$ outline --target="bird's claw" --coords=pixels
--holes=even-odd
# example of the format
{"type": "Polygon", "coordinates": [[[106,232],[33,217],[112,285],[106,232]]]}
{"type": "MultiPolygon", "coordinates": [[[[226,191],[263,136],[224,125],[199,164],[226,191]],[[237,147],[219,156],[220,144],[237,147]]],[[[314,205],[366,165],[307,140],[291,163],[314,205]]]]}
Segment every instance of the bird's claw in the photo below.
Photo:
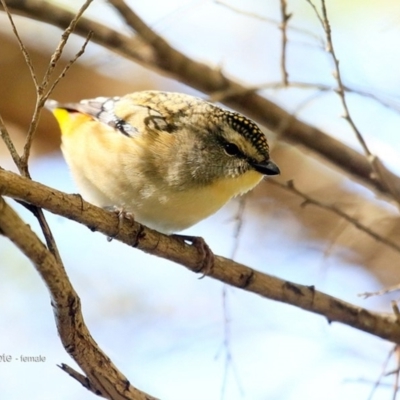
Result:
{"type": "Polygon", "coordinates": [[[126,219],[132,222],[133,224],[134,220],[134,216],[131,212],[127,212],[122,208],[115,206],[107,206],[102,208],[106,210],[113,212],[118,215],[118,220],[117,233],[113,235],[107,237],[107,241],[111,242],[115,237],[117,237],[123,225],[124,219],[126,219]]]}
{"type": "Polygon", "coordinates": [[[194,272],[202,273],[202,276],[198,279],[201,279],[210,274],[214,265],[214,261],[215,257],[213,253],[208,245],[202,237],[182,235],[172,235],[176,238],[182,241],[186,242],[190,242],[191,245],[196,248],[198,252],[201,256],[201,261],[200,259],[199,268],[194,272]]]}

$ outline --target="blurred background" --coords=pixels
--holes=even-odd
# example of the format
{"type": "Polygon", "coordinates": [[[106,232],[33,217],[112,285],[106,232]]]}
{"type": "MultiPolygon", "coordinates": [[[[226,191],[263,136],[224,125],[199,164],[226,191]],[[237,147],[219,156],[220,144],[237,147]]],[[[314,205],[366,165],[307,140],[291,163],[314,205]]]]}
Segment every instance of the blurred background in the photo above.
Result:
{"type": "MultiPolygon", "coordinates": [[[[60,217],[46,213],[71,280],[81,298],[85,320],[96,341],[135,386],[163,400],[368,399],[393,344],[340,324],[329,325],[324,318],[244,292],[196,275],[175,264],[137,251],[60,217]]],[[[214,252],[281,278],[308,285],[346,301],[377,311],[391,312],[390,300],[398,295],[362,299],[357,294],[400,283],[400,254],[362,233],[338,216],[310,205],[303,207],[301,198],[264,181],[243,199],[243,213],[236,198],[218,213],[188,230],[188,234],[203,236],[214,252]]],[[[129,1],[130,7],[171,44],[194,59],[222,69],[230,77],[248,86],[281,82],[280,1],[242,0],[219,2],[209,0],[129,1]]],[[[377,95],[392,107],[353,93],[347,95],[351,114],[369,146],[395,174],[400,174],[399,114],[400,60],[400,4],[396,1],[327,1],[335,48],[345,85],[377,95]]],[[[76,367],[59,342],[47,291],[33,267],[6,238],[0,236],[0,353],[14,357],[12,363],[0,362],[0,399],[93,399],[92,395],[55,366],[63,362],[76,367]],[[47,357],[44,363],[24,363],[14,360],[22,355],[47,357]]],[[[278,140],[273,132],[265,131],[272,146],[272,157],[281,168],[280,183],[293,179],[298,189],[322,201],[336,206],[381,234],[400,244],[398,208],[309,152],[278,140]]],[[[77,101],[83,98],[119,95],[146,89],[178,91],[205,97],[202,93],[148,70],[90,43],[83,55],[57,87],[52,97],[61,101],[77,101]]],[[[289,23],[287,57],[289,81],[335,86],[332,61],[321,44],[324,34],[312,8],[305,0],[288,0],[289,23]]],[[[18,148],[22,148],[35,102],[33,83],[5,14],[0,12],[0,112],[18,148]]],[[[260,92],[290,112],[362,152],[353,132],[343,118],[340,100],[335,93],[302,88],[266,89],[260,92]]],[[[69,193],[77,192],[61,154],[59,130],[51,114],[44,111],[34,148],[30,171],[35,180],[69,193]]],[[[33,60],[37,75],[41,77],[60,38],[60,29],[18,16],[14,20],[33,60]]],[[[84,15],[126,33],[130,33],[107,2],[95,1],[84,15]]],[[[375,400],[393,398],[393,377],[388,376],[370,398],[375,400]]],[[[80,49],[84,39],[74,36],[66,47],[65,62],[80,49]]],[[[0,167],[15,170],[4,144],[0,141],[0,167]]],[[[25,211],[9,201],[38,233],[38,223],[25,211]]],[[[53,2],[76,11],[83,1],[53,2]]],[[[392,359],[386,370],[397,368],[392,359]]]]}

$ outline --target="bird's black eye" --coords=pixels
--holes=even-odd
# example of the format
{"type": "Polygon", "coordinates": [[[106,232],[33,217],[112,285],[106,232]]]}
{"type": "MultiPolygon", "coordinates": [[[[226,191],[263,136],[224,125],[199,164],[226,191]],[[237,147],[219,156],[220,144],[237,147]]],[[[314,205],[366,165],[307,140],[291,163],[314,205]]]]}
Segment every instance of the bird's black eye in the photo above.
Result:
{"type": "Polygon", "coordinates": [[[233,156],[240,154],[240,151],[237,145],[233,143],[226,143],[224,146],[225,151],[228,155],[233,156]]]}

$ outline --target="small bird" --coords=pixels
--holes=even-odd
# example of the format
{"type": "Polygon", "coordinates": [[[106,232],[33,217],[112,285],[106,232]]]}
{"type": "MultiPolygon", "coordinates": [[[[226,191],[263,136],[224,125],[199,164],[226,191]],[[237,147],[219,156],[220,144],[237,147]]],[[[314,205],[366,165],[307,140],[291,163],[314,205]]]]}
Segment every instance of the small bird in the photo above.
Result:
{"type": "Polygon", "coordinates": [[[165,234],[171,234],[186,229],[214,213],[233,197],[247,192],[259,183],[264,175],[276,175],[280,173],[279,168],[270,159],[267,139],[256,124],[241,114],[224,109],[201,99],[186,94],[156,91],[142,91],[119,97],[100,97],[75,103],[60,103],[49,99],[46,105],[55,115],[62,133],[62,151],[76,183],[84,198],[101,207],[115,207],[133,215],[136,221],[165,234]]]}

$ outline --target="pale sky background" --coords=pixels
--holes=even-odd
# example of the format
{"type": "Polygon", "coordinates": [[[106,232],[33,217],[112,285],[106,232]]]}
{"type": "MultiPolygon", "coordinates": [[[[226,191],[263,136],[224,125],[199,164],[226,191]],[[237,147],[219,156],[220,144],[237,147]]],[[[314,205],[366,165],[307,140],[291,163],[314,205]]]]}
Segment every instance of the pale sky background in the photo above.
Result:
{"type": "MultiPolygon", "coordinates": [[[[162,400],[300,400],[367,399],[392,344],[340,324],[329,325],[324,318],[235,289],[228,288],[230,343],[234,369],[230,364],[224,396],[222,394],[225,356],[222,296],[223,284],[208,278],[202,279],[182,267],[143,253],[114,241],[109,243],[104,236],[60,217],[47,214],[71,281],[81,298],[85,320],[96,341],[135,386],[162,400]]],[[[59,400],[96,398],[55,366],[60,363],[75,364],[62,347],[57,335],[48,294],[36,271],[8,240],[0,237],[0,354],[46,356],[45,363],[0,362],[0,399],[59,400]]],[[[276,25],[237,14],[211,1],[129,1],[135,11],[174,45],[194,58],[220,66],[232,77],[251,85],[279,81],[280,35],[276,25]]],[[[379,289],[382,285],[361,266],[344,262],[339,248],[325,258],[325,243],[302,240],[305,228],[274,200],[256,195],[269,188],[262,184],[246,200],[245,216],[236,259],[256,269],[299,283],[306,284],[347,301],[380,311],[390,311],[388,297],[362,300],[357,293],[379,289]],[[259,216],[258,209],[268,209],[268,219],[259,216]]],[[[346,84],[390,99],[399,107],[400,54],[397,50],[400,37],[400,3],[393,1],[327,1],[335,46],[346,84]]],[[[367,142],[395,173],[400,174],[399,114],[361,96],[348,95],[351,111],[367,142]]],[[[334,84],[331,61],[314,37],[289,30],[288,65],[290,80],[334,84]]],[[[203,236],[215,253],[229,257],[233,251],[238,200],[233,200],[218,213],[188,230],[188,234],[203,236]]],[[[338,98],[331,94],[321,96],[302,111],[301,117],[357,149],[359,145],[349,127],[340,117],[342,112],[338,98]]],[[[31,171],[36,180],[70,193],[77,192],[60,153],[33,160],[31,171]]],[[[81,61],[112,75],[123,75],[132,65],[90,44],[81,61]]],[[[289,1],[288,10],[294,14],[290,24],[323,36],[310,6],[303,0],[289,1]]],[[[268,18],[279,19],[279,1],[226,1],[230,4],[268,18]]],[[[274,90],[265,93],[292,112],[313,92],[301,90],[287,92],[274,90]]],[[[124,26],[103,2],[95,1],[87,15],[116,27],[124,26]]],[[[35,22],[35,39],[32,45],[52,51],[58,38],[48,34],[48,27],[35,22]]],[[[392,395],[391,379],[375,392],[373,400],[390,399],[392,395]]],[[[159,78],[159,89],[195,91],[159,78]]],[[[16,207],[36,231],[37,224],[26,211],[16,207]]],[[[71,8],[80,5],[79,1],[63,1],[71,8]]],[[[355,191],[364,190],[349,181],[344,181],[355,191]]],[[[2,17],[1,31],[10,30],[2,17]]],[[[25,20],[17,18],[17,26],[25,25],[25,20]]],[[[268,136],[274,144],[274,134],[268,136]]]]}

